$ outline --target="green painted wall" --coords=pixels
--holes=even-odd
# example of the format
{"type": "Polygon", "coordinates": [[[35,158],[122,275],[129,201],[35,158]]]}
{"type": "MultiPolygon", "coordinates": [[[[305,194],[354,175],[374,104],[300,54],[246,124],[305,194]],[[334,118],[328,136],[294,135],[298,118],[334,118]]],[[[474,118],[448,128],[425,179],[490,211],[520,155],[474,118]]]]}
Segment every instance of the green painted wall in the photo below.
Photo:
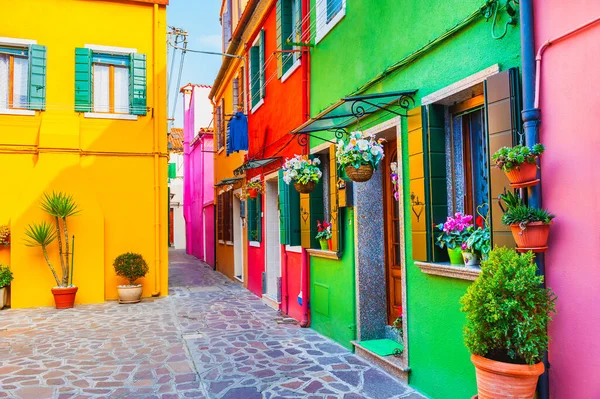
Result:
{"type": "MultiPolygon", "coordinates": [[[[315,115],[376,76],[388,66],[400,60],[451,28],[484,4],[484,0],[402,0],[347,0],[346,16],[311,52],[311,116],[315,115]]],[[[459,300],[470,283],[461,280],[425,275],[412,262],[409,189],[406,183],[403,188],[405,202],[405,230],[407,257],[407,280],[409,365],[412,370],[409,381],[412,386],[430,397],[447,399],[471,397],[476,391],[474,370],[462,340],[462,329],[465,319],[459,308],[459,300]]],[[[494,40],[491,35],[492,22],[480,18],[415,61],[369,89],[367,93],[414,89],[418,89],[416,107],[422,97],[495,64],[499,64],[501,71],[520,64],[520,44],[518,27],[510,27],[507,35],[502,40],[494,40]]],[[[406,125],[403,130],[403,181],[408,182],[408,161],[406,131],[406,125]]],[[[313,312],[313,325],[317,330],[322,331],[321,322],[313,312]]],[[[318,277],[321,270],[313,264],[314,277],[318,277]]],[[[376,115],[374,119],[382,118],[376,123],[384,121],[388,116],[376,115]]],[[[368,127],[370,121],[361,123],[361,129],[368,127]]],[[[496,23],[496,30],[500,31],[504,24],[496,23]]],[[[321,144],[318,140],[311,140],[311,145],[321,144]]]]}
{"type": "Polygon", "coordinates": [[[335,260],[311,257],[310,284],[311,327],[317,331],[331,338],[347,348],[352,349],[350,341],[355,339],[356,328],[355,309],[356,300],[355,295],[354,250],[354,213],[350,207],[343,218],[344,233],[343,254],[341,260],[335,260]]]}

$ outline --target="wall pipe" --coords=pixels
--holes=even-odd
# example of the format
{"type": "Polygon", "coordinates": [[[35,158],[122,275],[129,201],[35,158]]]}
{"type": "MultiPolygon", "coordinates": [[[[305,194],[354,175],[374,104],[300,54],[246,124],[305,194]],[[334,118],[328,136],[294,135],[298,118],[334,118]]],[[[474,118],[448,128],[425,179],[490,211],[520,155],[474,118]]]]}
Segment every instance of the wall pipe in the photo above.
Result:
{"type": "Polygon", "coordinates": [[[153,83],[153,101],[154,105],[152,110],[153,128],[154,176],[154,193],[155,221],[154,225],[155,229],[155,269],[154,290],[151,295],[154,297],[159,296],[161,292],[160,287],[160,267],[161,263],[160,252],[160,184],[159,177],[158,134],[158,128],[157,118],[159,114],[158,101],[158,82],[156,68],[156,63],[157,43],[156,36],[158,32],[158,4],[155,3],[153,7],[152,51],[153,49],[152,61],[153,83]]]}

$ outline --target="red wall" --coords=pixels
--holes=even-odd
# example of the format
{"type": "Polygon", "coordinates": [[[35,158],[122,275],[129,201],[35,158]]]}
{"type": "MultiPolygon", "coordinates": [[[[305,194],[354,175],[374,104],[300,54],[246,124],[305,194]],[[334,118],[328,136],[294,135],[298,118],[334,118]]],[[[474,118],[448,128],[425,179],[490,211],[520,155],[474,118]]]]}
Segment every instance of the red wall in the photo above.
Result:
{"type": "MultiPolygon", "coordinates": [[[[249,146],[248,159],[259,159],[273,157],[280,157],[284,160],[303,153],[303,148],[297,142],[296,137],[288,134],[306,120],[303,109],[309,109],[305,104],[302,90],[304,69],[308,64],[306,56],[302,57],[301,65],[282,83],[278,76],[278,59],[282,54],[275,54],[277,47],[276,9],[273,5],[262,27],[265,32],[265,57],[266,63],[265,80],[266,84],[264,102],[254,113],[249,112],[248,122],[249,128],[249,146]]],[[[300,290],[301,254],[282,250],[281,256],[282,260],[282,300],[281,309],[292,317],[300,320],[302,311],[297,299],[300,290]],[[284,265],[287,257],[287,267],[284,265]]],[[[262,296],[262,274],[265,270],[264,245],[259,248],[248,246],[248,289],[258,296],[262,296]]],[[[247,179],[257,175],[265,175],[275,171],[282,166],[282,162],[271,164],[264,168],[248,171],[247,179]]],[[[249,45],[253,42],[260,29],[256,33],[249,41],[249,45]]],[[[263,233],[265,228],[263,223],[263,233]]]]}

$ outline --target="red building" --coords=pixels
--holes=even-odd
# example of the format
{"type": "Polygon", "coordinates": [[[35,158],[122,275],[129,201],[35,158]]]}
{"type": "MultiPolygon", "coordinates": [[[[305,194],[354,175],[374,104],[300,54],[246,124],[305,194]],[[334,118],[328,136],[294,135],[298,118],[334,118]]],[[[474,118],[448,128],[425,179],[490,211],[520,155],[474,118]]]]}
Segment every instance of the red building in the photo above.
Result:
{"type": "Polygon", "coordinates": [[[249,149],[246,162],[238,172],[246,174],[246,182],[259,179],[263,184],[263,189],[256,199],[246,200],[246,219],[248,239],[247,258],[248,264],[247,287],[271,306],[298,320],[307,320],[307,310],[302,311],[302,264],[307,268],[307,259],[300,245],[300,194],[283,182],[280,170],[285,160],[303,152],[303,147],[289,133],[309,118],[308,100],[309,54],[290,43],[300,42],[303,21],[306,26],[308,2],[304,0],[281,0],[269,2],[259,23],[246,42],[245,56],[247,66],[245,88],[248,101],[248,123],[249,149]]]}

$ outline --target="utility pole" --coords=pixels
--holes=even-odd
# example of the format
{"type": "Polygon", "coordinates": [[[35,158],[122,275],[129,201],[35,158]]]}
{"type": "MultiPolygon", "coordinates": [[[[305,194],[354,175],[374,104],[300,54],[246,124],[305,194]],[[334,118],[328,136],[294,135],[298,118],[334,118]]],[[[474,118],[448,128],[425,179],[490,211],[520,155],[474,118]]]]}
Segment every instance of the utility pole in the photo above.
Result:
{"type": "Polygon", "coordinates": [[[179,65],[179,69],[177,79],[177,85],[175,89],[175,95],[171,113],[168,117],[169,125],[169,132],[174,123],[176,107],[178,102],[179,96],[177,92],[181,84],[181,78],[188,41],[188,32],[181,28],[169,26],[167,36],[168,47],[172,50],[171,64],[168,77],[167,100],[167,104],[169,101],[172,85],[176,54],[178,50],[181,52],[181,56],[179,65]]]}

